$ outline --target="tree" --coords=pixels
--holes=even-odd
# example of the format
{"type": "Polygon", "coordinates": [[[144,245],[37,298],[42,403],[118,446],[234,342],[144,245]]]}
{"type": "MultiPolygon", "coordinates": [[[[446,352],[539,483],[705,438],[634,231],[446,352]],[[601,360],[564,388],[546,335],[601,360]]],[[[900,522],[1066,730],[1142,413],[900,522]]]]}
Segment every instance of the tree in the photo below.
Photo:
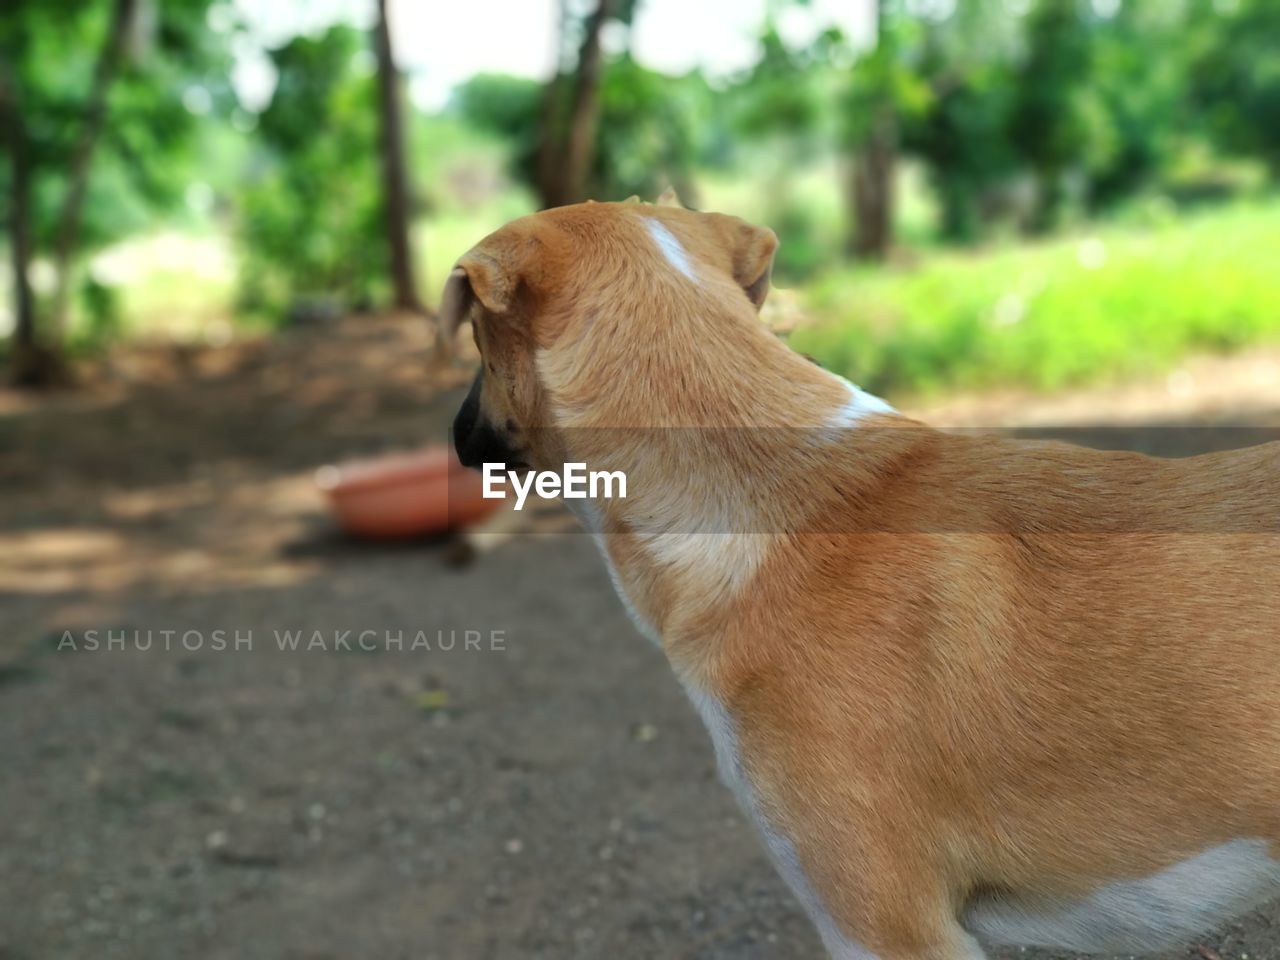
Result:
{"type": "Polygon", "coordinates": [[[31,287],[29,270],[32,244],[30,225],[30,184],[27,139],[19,90],[7,63],[0,63],[0,122],[3,126],[4,144],[9,160],[8,228],[13,279],[15,324],[12,346],[12,377],[19,385],[31,385],[47,378],[51,361],[41,356],[36,334],[35,305],[31,287]]]}
{"type": "Polygon", "coordinates": [[[1208,133],[1223,150],[1253,154],[1268,164],[1272,176],[1280,179],[1280,47],[1276,44],[1280,31],[1280,6],[1272,0],[1240,0],[1231,4],[1194,5],[1190,25],[1193,46],[1190,67],[1191,102],[1208,133]]]}
{"type": "MultiPolygon", "coordinates": [[[[716,137],[726,138],[722,120],[713,108],[716,96],[698,71],[676,78],[647,69],[625,53],[609,62],[600,87],[597,143],[588,180],[601,199],[638,195],[652,198],[668,185],[674,185],[682,198],[693,204],[696,192],[691,172],[698,161],[707,162],[709,146],[716,137]]],[[[458,87],[451,106],[468,125],[501,138],[509,147],[512,175],[538,193],[543,182],[540,119],[546,88],[533,81],[501,74],[477,74],[458,87]]]]}
{"type": "Polygon", "coordinates": [[[968,242],[976,240],[982,232],[984,199],[1017,173],[1017,158],[1007,143],[1010,90],[1007,71],[998,64],[979,65],[956,71],[931,56],[929,64],[932,96],[928,110],[914,123],[907,126],[904,137],[906,147],[924,160],[941,208],[940,232],[946,240],[968,242]]]}
{"type": "Polygon", "coordinates": [[[124,58],[126,41],[134,26],[139,7],[138,0],[113,0],[109,26],[98,56],[78,137],[72,156],[67,188],[59,218],[54,255],[54,264],[57,278],[50,318],[53,335],[60,340],[65,333],[71,288],[72,258],[76,250],[92,160],[101,135],[107,112],[108,96],[124,58]]]}
{"type": "Polygon", "coordinates": [[[1010,17],[1003,3],[986,0],[970,0],[945,19],[924,20],[916,71],[924,88],[918,109],[904,118],[902,137],[903,148],[924,161],[941,207],[941,234],[947,240],[969,242],[979,238],[992,200],[1019,173],[1019,159],[1010,146],[1008,133],[1014,85],[1010,65],[1020,37],[1018,19],[1010,17]]]}
{"type": "Polygon", "coordinates": [[[850,254],[861,259],[881,260],[887,257],[893,238],[895,180],[902,113],[916,109],[923,96],[923,85],[908,62],[907,53],[914,25],[898,11],[894,0],[876,0],[876,41],[874,49],[860,56],[852,69],[845,104],[845,144],[850,156],[847,193],[849,229],[847,247],[850,254]]]}
{"type": "Polygon", "coordinates": [[[761,55],[749,71],[745,72],[718,102],[716,113],[728,115],[733,151],[751,150],[750,161],[761,174],[765,197],[762,213],[785,240],[778,250],[774,266],[779,278],[796,279],[809,275],[830,259],[827,254],[833,238],[824,238],[813,207],[799,196],[797,172],[827,150],[834,116],[831,92],[837,74],[829,67],[832,51],[845,42],[837,30],[827,30],[806,45],[787,44],[778,28],[781,4],[769,3],[758,39],[761,55]]]}
{"type": "Polygon", "coordinates": [[[850,109],[859,116],[850,123],[852,152],[848,195],[850,211],[849,253],[863,259],[883,259],[887,255],[892,238],[894,178],[898,135],[898,122],[893,99],[893,74],[896,69],[897,44],[887,11],[888,0],[876,0],[876,49],[862,58],[855,69],[850,109]]]}
{"type": "Polygon", "coordinates": [[[278,78],[270,103],[258,118],[252,175],[239,196],[239,231],[244,255],[240,275],[244,306],[274,314],[293,307],[323,306],[325,312],[371,302],[387,295],[391,273],[383,179],[379,163],[379,110],[375,79],[362,64],[368,41],[363,33],[347,26],[335,26],[316,36],[297,36],[270,53],[278,78]]]}
{"type": "Polygon", "coordinates": [[[387,0],[378,0],[378,16],[375,31],[378,67],[379,109],[381,125],[381,148],[385,228],[394,306],[420,312],[423,308],[416,292],[410,234],[410,217],[412,202],[405,165],[402,119],[402,84],[394,59],[387,13],[387,0]]]}
{"type": "Polygon", "coordinates": [[[1067,174],[1088,152],[1090,132],[1086,101],[1091,81],[1092,53],[1090,29],[1081,9],[1081,0],[1038,0],[1029,14],[1026,26],[1027,55],[1015,73],[1015,96],[1010,124],[1010,140],[1035,173],[1038,189],[1036,210],[1029,226],[1036,232],[1048,231],[1059,222],[1067,195],[1067,174]]]}
{"type": "Polygon", "coordinates": [[[91,79],[67,173],[67,184],[58,214],[54,255],[56,283],[46,343],[39,338],[29,271],[32,254],[30,140],[28,116],[24,110],[24,80],[30,80],[34,71],[19,73],[34,41],[30,11],[15,8],[7,14],[13,28],[9,37],[2,96],[10,174],[9,226],[15,277],[15,311],[17,319],[12,347],[11,376],[18,385],[37,386],[63,379],[65,373],[58,347],[65,332],[72,266],[93,156],[105,121],[107,97],[123,57],[125,41],[136,12],[136,0],[113,0],[110,20],[91,79]],[[18,63],[17,72],[8,64],[18,63]]]}
{"type": "Polygon", "coordinates": [[[1091,150],[1083,159],[1089,168],[1087,203],[1094,210],[1114,204],[1151,181],[1166,169],[1187,126],[1187,93],[1189,42],[1186,12],[1182,5],[1158,0],[1127,0],[1107,22],[1098,25],[1092,45],[1092,79],[1087,105],[1094,118],[1091,150]],[[1151,56],[1151,50],[1160,50],[1160,56],[1151,56]]]}
{"type": "Polygon", "coordinates": [[[601,46],[601,32],[615,0],[597,0],[596,8],[585,21],[584,33],[573,90],[567,134],[564,142],[562,163],[563,175],[559,185],[558,203],[574,202],[586,199],[587,177],[594,154],[599,116],[599,92],[603,62],[603,52],[601,46]]]}
{"type": "Polygon", "coordinates": [[[597,146],[589,179],[602,198],[614,199],[636,195],[653,200],[668,186],[674,187],[684,203],[697,207],[698,190],[693,178],[694,165],[705,158],[707,145],[716,125],[712,105],[715,97],[701,74],[696,71],[681,77],[668,76],[643,67],[627,53],[611,61],[601,86],[597,146]]]}
{"type": "Polygon", "coordinates": [[[10,374],[17,381],[31,385],[55,381],[63,371],[61,359],[78,268],[86,253],[139,226],[139,217],[171,209],[180,198],[188,146],[199,121],[183,106],[182,93],[192,83],[217,92],[225,83],[226,38],[208,30],[204,19],[210,0],[103,0],[87,3],[70,0],[9,0],[0,14],[0,96],[7,161],[2,171],[15,279],[15,313],[18,320],[11,343],[10,374]],[[55,290],[50,303],[32,295],[27,269],[33,257],[48,255],[55,268],[55,290]]]}
{"type": "Polygon", "coordinates": [[[574,18],[567,3],[562,0],[559,9],[557,68],[545,86],[541,108],[539,148],[537,163],[539,193],[545,208],[586,200],[592,189],[591,176],[595,158],[600,109],[600,91],[605,64],[602,36],[606,24],[611,20],[629,25],[634,15],[637,0],[597,0],[584,18],[574,18]],[[564,52],[571,30],[576,25],[582,34],[573,66],[566,70],[563,65],[564,52]]]}

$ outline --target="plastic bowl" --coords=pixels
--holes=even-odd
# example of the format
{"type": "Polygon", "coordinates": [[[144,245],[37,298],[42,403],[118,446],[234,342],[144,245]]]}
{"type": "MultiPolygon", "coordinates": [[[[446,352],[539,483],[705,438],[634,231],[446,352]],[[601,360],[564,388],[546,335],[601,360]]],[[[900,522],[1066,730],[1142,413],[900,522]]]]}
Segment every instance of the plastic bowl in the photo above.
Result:
{"type": "Polygon", "coordinates": [[[450,447],[439,445],[416,452],[396,454],[322,467],[316,472],[316,484],[327,497],[338,525],[349,534],[367,538],[398,539],[442,533],[478,522],[498,508],[503,500],[484,498],[482,475],[463,467],[450,447]]]}

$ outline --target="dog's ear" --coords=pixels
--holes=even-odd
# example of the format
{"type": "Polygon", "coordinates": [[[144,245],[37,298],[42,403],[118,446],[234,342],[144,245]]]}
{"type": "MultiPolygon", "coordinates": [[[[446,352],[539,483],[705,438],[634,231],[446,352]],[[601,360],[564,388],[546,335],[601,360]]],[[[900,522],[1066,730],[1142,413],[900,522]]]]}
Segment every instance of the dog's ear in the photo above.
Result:
{"type": "Polygon", "coordinates": [[[719,214],[708,214],[720,240],[729,257],[732,274],[758,311],[768,295],[773,260],[778,246],[778,238],[771,229],[754,225],[734,216],[719,214]]]}
{"type": "Polygon", "coordinates": [[[656,205],[662,207],[671,207],[681,209],[685,208],[673,186],[667,186],[659,196],[656,201],[656,205]]]}
{"type": "Polygon", "coordinates": [[[443,359],[451,356],[458,329],[470,316],[473,307],[478,303],[488,312],[501,315],[509,310],[521,279],[520,265],[508,250],[495,253],[474,249],[460,258],[447,280],[442,296],[437,332],[437,352],[443,359]]]}
{"type": "Polygon", "coordinates": [[[436,343],[436,357],[443,361],[452,359],[458,329],[469,317],[471,308],[475,300],[468,275],[462,267],[455,267],[448,277],[443,291],[437,320],[436,343]]]}

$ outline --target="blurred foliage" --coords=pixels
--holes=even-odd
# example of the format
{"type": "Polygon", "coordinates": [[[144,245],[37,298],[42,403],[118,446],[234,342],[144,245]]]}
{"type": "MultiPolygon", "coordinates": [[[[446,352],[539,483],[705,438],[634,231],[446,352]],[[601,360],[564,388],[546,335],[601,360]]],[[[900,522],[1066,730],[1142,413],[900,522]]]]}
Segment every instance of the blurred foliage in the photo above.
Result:
{"type": "MultiPolygon", "coordinates": [[[[188,185],[202,176],[201,131],[208,125],[224,121],[235,100],[229,82],[229,45],[233,24],[218,32],[208,27],[209,0],[141,2],[120,69],[109,90],[102,134],[93,155],[93,165],[78,235],[78,253],[91,252],[152,226],[158,218],[184,219],[189,213],[184,202],[188,185]]],[[[15,91],[16,126],[6,126],[6,154],[17,136],[23,137],[30,169],[31,199],[29,226],[35,256],[51,254],[71,174],[71,160],[83,135],[86,106],[93,92],[95,62],[109,29],[111,5],[67,0],[7,0],[0,14],[0,65],[15,91]]],[[[0,164],[0,195],[9,198],[11,168],[0,164]]],[[[95,315],[101,314],[101,297],[91,292],[87,305],[95,315]]],[[[93,282],[84,283],[82,293],[95,290],[93,282]]]]}
{"type": "Polygon", "coordinates": [[[760,52],[758,63],[737,83],[734,93],[734,131],[746,139],[782,135],[801,147],[810,146],[823,123],[824,93],[824,56],[837,36],[828,32],[810,47],[794,50],[784,42],[774,22],[767,20],[759,38],[760,52]]]}
{"type": "Polygon", "coordinates": [[[508,145],[514,173],[530,186],[534,184],[536,160],[539,138],[538,124],[542,85],[534,80],[493,73],[478,73],[456,88],[453,95],[453,108],[466,123],[504,139],[508,145]]]}
{"type": "MultiPolygon", "coordinates": [[[[587,185],[595,198],[652,197],[670,183],[691,207],[726,209],[770,224],[781,236],[776,279],[810,286],[825,327],[806,333],[843,369],[883,386],[972,382],[980,370],[1046,385],[1070,380],[1095,363],[1104,370],[1182,346],[1232,344],[1273,330],[1261,317],[1276,306],[1264,272],[1250,273],[1270,248],[1276,210],[1266,200],[1280,173],[1280,1],[1245,0],[877,0],[878,36],[852,38],[824,25],[817,6],[803,0],[770,0],[758,30],[755,60],[731,76],[663,75],[636,61],[630,27],[647,13],[631,0],[606,8],[587,185]],[[873,145],[890,167],[894,237],[887,269],[849,269],[846,242],[860,211],[850,186],[873,145]],[[1081,290],[1039,295],[1008,330],[988,322],[1007,270],[1076,277],[1081,290]],[[1107,269],[1082,273],[1069,266],[1081,230],[1107,231],[1119,219],[1134,235],[1109,239],[1107,269]],[[1182,234],[1162,224],[1154,247],[1134,211],[1167,209],[1194,218],[1182,234]],[[1207,209],[1247,198],[1261,205],[1258,215],[1207,209]],[[1049,235],[1025,252],[1008,246],[1021,234],[1049,235]],[[1145,329],[1161,311],[1173,317],[1168,330],[1145,329]],[[947,251],[960,245],[986,251],[976,258],[947,251]],[[1191,242],[1213,246],[1192,263],[1191,242]],[[1232,241],[1238,229],[1258,250],[1232,241]]],[[[236,285],[240,314],[263,319],[377,303],[388,293],[386,249],[380,237],[381,178],[373,51],[368,33],[345,24],[298,35],[267,54],[278,78],[268,105],[256,116],[237,103],[229,81],[234,44],[247,41],[232,4],[210,0],[137,0],[146,14],[108,99],[108,118],[93,161],[78,258],[167,229],[196,235],[234,258],[236,275],[207,270],[184,285],[180,265],[163,264],[148,288],[124,290],[108,270],[77,279],[81,335],[96,345],[136,331],[137,315],[162,316],[174,290],[187,290],[182,309],[236,285]]],[[[453,257],[481,235],[546,198],[546,145],[570,126],[597,0],[570,0],[563,7],[555,79],[537,81],[488,72],[461,84],[444,111],[410,116],[407,128],[427,296],[435,295],[453,257]]],[[[9,0],[0,11],[0,59],[20,91],[32,172],[32,233],[38,266],[46,265],[112,4],[107,0],[9,0]]],[[[0,190],[10,192],[8,163],[0,165],[0,190]]]]}
{"type": "Polygon", "coordinates": [[[81,298],[87,318],[83,335],[83,345],[89,348],[101,348],[117,338],[121,334],[122,324],[119,296],[114,288],[99,282],[90,275],[84,281],[81,292],[81,298]]]}
{"type": "MultiPolygon", "coordinates": [[[[923,38],[928,35],[929,20],[922,20],[906,15],[900,7],[881,2],[879,34],[875,47],[853,58],[842,106],[842,130],[845,147],[856,147],[870,137],[874,115],[883,106],[889,106],[901,119],[917,118],[930,107],[933,97],[923,70],[923,38]]],[[[828,46],[831,35],[822,35],[817,42],[821,46],[828,46]]]]}
{"type": "Polygon", "coordinates": [[[916,38],[918,49],[917,72],[926,92],[920,98],[919,107],[904,116],[904,147],[926,163],[940,206],[939,234],[948,241],[970,242],[980,238],[985,226],[993,221],[1002,196],[1019,173],[1019,158],[1008,134],[1015,94],[1010,61],[1018,47],[1008,28],[1009,19],[989,4],[968,4],[960,15],[941,21],[925,21],[916,38]]]}
{"type": "Polygon", "coordinates": [[[1098,164],[1106,133],[1096,102],[1096,88],[1090,81],[1095,62],[1087,0],[1039,0],[1028,15],[1025,31],[1026,53],[1012,70],[1012,99],[1008,130],[1010,145],[1035,176],[1038,189],[1036,205],[1029,224],[1039,232],[1057,226],[1067,194],[1067,178],[1072,169],[1088,169],[1098,164]]]}
{"type": "Polygon", "coordinates": [[[1011,182],[1018,169],[1017,153],[1004,135],[1011,115],[1014,93],[997,65],[977,64],[952,74],[931,47],[926,54],[925,67],[934,91],[929,108],[906,125],[906,141],[929,166],[941,208],[940,233],[949,240],[970,241],[979,238],[984,224],[992,220],[987,211],[1001,187],[1011,182]]]}
{"type": "Polygon", "coordinates": [[[279,78],[271,101],[258,118],[257,149],[240,201],[241,273],[243,304],[248,309],[278,312],[291,305],[296,316],[367,304],[386,290],[387,250],[381,239],[381,212],[375,79],[366,36],[352,28],[337,25],[314,37],[297,37],[270,53],[279,78]]]}
{"type": "Polygon", "coordinates": [[[592,177],[600,199],[631,196],[656,197],[668,184],[674,184],[687,202],[695,205],[694,168],[706,156],[706,135],[714,125],[714,101],[703,77],[697,72],[681,77],[671,77],[646,69],[627,55],[609,66],[602,85],[599,137],[592,177]]]}
{"type": "Polygon", "coordinates": [[[1191,53],[1190,74],[1192,102],[1205,116],[1208,136],[1228,149],[1261,156],[1270,165],[1273,175],[1280,175],[1280,4],[1273,0],[1221,0],[1211,4],[1193,4],[1189,19],[1191,53]]]}
{"type": "MultiPolygon", "coordinates": [[[[673,77],[646,69],[625,53],[609,61],[601,86],[598,142],[592,172],[592,194],[600,199],[621,198],[634,194],[652,198],[670,183],[683,188],[682,194],[692,194],[694,168],[707,161],[715,133],[719,132],[714,109],[714,95],[699,72],[673,77]]],[[[510,145],[511,171],[518,180],[531,189],[537,189],[540,110],[545,91],[541,83],[505,75],[480,73],[461,85],[454,94],[453,107],[466,122],[503,138],[510,145]]]]}

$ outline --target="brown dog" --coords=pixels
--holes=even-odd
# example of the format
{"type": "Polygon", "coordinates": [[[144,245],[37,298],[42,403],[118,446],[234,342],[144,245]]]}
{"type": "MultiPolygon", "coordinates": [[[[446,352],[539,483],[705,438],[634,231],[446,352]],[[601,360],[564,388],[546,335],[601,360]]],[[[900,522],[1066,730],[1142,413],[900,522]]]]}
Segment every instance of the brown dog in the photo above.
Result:
{"type": "Polygon", "coordinates": [[[454,428],[461,459],[554,469],[571,460],[629,476],[628,498],[571,502],[598,537],[619,591],[641,628],[660,644],[711,732],[723,777],[758,825],[771,855],[835,957],[981,957],[980,941],[1092,950],[1142,950],[1183,939],[1280,891],[1280,638],[1280,444],[1174,462],[1059,445],[944,434],[913,422],[789,350],[759,323],[776,237],[732,217],[636,204],[582,204],[513,221],[462,256],[447,285],[441,334],[447,342],[464,319],[472,319],[484,366],[454,428]]]}

